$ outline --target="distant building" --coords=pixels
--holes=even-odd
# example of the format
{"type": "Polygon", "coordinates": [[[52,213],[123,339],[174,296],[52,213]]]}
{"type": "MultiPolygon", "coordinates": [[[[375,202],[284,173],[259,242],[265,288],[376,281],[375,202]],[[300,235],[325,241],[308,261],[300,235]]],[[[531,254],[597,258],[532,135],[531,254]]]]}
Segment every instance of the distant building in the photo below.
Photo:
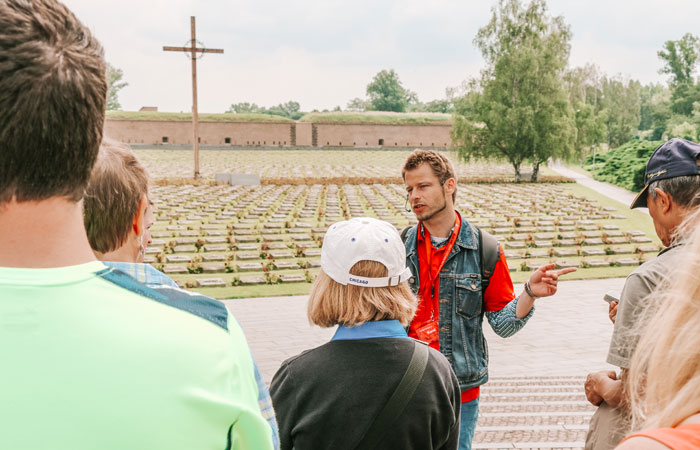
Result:
{"type": "Polygon", "coordinates": [[[158,107],[156,106],[142,106],[139,111],[146,112],[156,112],[158,111],[158,107]]]}
{"type": "MultiPolygon", "coordinates": [[[[201,146],[262,147],[386,148],[448,148],[451,144],[452,121],[449,114],[421,114],[377,113],[348,113],[312,113],[297,121],[282,117],[259,114],[200,114],[199,136],[201,146]]],[[[105,125],[105,135],[126,143],[150,145],[190,145],[192,141],[191,113],[156,113],[157,107],[143,107],[140,112],[115,111],[107,114],[105,125]],[[141,114],[147,110],[150,114],[141,114]]]]}

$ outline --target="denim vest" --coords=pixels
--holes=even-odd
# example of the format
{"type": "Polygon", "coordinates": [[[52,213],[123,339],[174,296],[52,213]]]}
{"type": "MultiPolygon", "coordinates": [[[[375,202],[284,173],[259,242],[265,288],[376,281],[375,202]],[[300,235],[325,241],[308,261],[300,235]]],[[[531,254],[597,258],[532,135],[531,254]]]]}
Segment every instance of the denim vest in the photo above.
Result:
{"type": "MultiPolygon", "coordinates": [[[[455,244],[439,275],[439,315],[438,319],[439,331],[439,345],[441,353],[448,359],[457,377],[462,391],[482,385],[488,380],[488,351],[482,328],[484,313],[481,283],[481,275],[478,246],[478,231],[462,217],[462,224],[455,244]]],[[[419,259],[417,251],[418,225],[409,229],[406,235],[406,244],[407,264],[413,275],[409,280],[409,284],[414,293],[418,294],[420,283],[419,259]]]]}

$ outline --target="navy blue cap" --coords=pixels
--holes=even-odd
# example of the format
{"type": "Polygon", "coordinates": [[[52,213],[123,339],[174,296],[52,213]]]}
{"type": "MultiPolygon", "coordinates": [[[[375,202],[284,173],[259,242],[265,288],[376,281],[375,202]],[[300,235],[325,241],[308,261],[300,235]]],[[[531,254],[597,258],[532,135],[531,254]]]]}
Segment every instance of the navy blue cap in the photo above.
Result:
{"type": "Polygon", "coordinates": [[[677,138],[673,138],[660,146],[655,150],[648,161],[645,173],[645,187],[635,198],[630,208],[647,207],[647,200],[649,185],[653,182],[660,180],[684,176],[700,175],[700,168],[698,159],[700,156],[700,146],[696,143],[683,139],[677,138]]]}

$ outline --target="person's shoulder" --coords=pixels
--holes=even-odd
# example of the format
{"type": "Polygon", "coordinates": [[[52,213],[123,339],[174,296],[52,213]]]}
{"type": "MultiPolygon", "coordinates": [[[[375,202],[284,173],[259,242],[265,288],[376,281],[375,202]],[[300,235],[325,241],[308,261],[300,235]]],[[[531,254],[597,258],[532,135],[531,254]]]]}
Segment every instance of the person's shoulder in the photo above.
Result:
{"type": "Polygon", "coordinates": [[[229,331],[228,316],[228,310],[222,302],[203,295],[168,286],[148,287],[122,271],[109,268],[95,274],[101,279],[126,290],[138,296],[145,301],[153,301],[158,303],[204,319],[224,330],[229,331]]]}
{"type": "Polygon", "coordinates": [[[616,450],[668,450],[670,448],[653,439],[647,437],[641,436],[634,436],[626,440],[616,447],[616,450]]]}
{"type": "Polygon", "coordinates": [[[452,368],[450,363],[446,357],[439,351],[431,347],[424,343],[419,341],[415,341],[417,345],[422,345],[428,347],[429,357],[429,365],[442,375],[447,375],[449,376],[452,372],[452,368]]]}

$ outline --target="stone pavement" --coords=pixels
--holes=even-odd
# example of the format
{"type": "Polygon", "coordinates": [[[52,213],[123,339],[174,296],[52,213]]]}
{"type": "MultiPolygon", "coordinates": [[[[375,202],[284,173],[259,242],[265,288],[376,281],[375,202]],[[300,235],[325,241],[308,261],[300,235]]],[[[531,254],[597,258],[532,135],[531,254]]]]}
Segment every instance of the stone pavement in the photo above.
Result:
{"type": "MultiPolygon", "coordinates": [[[[590,188],[612,199],[622,203],[628,207],[632,202],[637,194],[620,187],[611,184],[598,181],[589,176],[567,168],[559,161],[550,164],[549,167],[563,176],[574,179],[578,183],[590,188]]],[[[640,211],[648,214],[648,208],[639,208],[640,211]]]]}
{"type": "MultiPolygon", "coordinates": [[[[592,370],[602,370],[610,367],[605,362],[612,326],[607,317],[607,303],[602,300],[603,294],[612,290],[621,291],[625,279],[561,281],[556,296],[536,301],[536,313],[525,328],[511,338],[503,339],[495,336],[488,325],[483,326],[489,344],[490,372],[493,377],[535,376],[539,377],[556,375],[581,376],[592,370]]],[[[245,332],[253,354],[266,381],[270,380],[283,361],[303,351],[325,343],[332,337],[335,329],[323,329],[309,324],[306,315],[306,296],[225,300],[226,304],[237,318],[245,332]]],[[[516,285],[516,292],[521,292],[523,285],[516,285]]]]}

